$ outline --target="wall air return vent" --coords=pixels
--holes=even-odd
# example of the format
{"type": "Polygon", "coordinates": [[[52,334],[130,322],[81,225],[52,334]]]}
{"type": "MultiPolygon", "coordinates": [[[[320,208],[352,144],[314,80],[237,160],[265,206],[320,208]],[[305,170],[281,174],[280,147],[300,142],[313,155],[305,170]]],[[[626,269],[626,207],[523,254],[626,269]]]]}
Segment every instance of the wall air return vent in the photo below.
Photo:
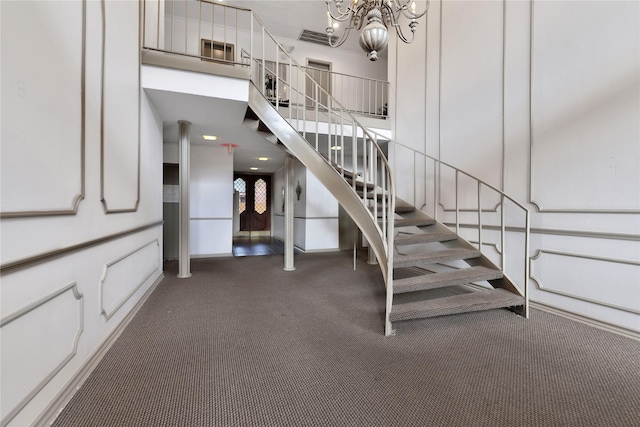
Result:
{"type": "MultiPolygon", "coordinates": [[[[316,32],[304,29],[299,36],[298,40],[303,41],[314,43],[326,46],[330,46],[328,41],[328,37],[326,33],[316,32]]],[[[335,44],[339,38],[336,36],[332,36],[332,42],[335,44]]]]}

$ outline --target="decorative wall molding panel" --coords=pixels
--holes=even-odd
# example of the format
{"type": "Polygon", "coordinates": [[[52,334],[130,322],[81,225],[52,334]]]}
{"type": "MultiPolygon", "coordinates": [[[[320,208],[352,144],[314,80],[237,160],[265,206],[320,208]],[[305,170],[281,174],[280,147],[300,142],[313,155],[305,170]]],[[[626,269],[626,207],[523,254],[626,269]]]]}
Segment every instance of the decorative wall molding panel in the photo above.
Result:
{"type": "MultiPolygon", "coordinates": [[[[504,153],[504,31],[505,25],[504,2],[444,2],[441,7],[440,105],[440,158],[472,174],[498,188],[502,188],[504,153]]],[[[445,206],[453,206],[448,201],[444,201],[445,206]]],[[[466,208],[468,204],[460,204],[466,208]]]]}
{"type": "MultiPolygon", "coordinates": [[[[496,205],[491,208],[482,207],[482,213],[498,213],[500,206],[499,201],[496,205]]],[[[446,207],[442,202],[437,205],[441,208],[442,212],[456,212],[455,204],[451,207],[446,207]]],[[[470,208],[460,208],[458,212],[466,212],[477,213],[478,209],[477,208],[477,202],[476,207],[470,208]]]]}
{"type": "Polygon", "coordinates": [[[640,289],[637,285],[640,281],[640,261],[616,259],[542,249],[539,249],[530,261],[530,276],[539,290],[635,314],[640,314],[640,289]],[[627,278],[636,277],[635,281],[627,278]]]}
{"type": "MultiPolygon", "coordinates": [[[[440,178],[438,184],[438,188],[439,206],[442,212],[456,212],[456,201],[457,203],[459,212],[478,212],[478,195],[479,187],[477,181],[462,173],[458,174],[457,183],[455,170],[448,168],[444,166],[440,166],[440,178]],[[457,201],[456,198],[456,187],[457,189],[457,201]]],[[[483,184],[480,187],[480,193],[482,201],[482,213],[498,212],[501,205],[501,196],[494,189],[499,190],[499,186],[493,186],[493,188],[483,184]]],[[[480,176],[475,177],[482,179],[480,176]]]]}
{"type": "Polygon", "coordinates": [[[95,246],[146,230],[152,228],[158,227],[162,225],[164,221],[157,221],[152,223],[131,229],[122,231],[109,235],[67,247],[62,248],[7,262],[0,265],[0,276],[12,273],[45,262],[61,257],[95,246]]]}
{"type": "Polygon", "coordinates": [[[118,311],[153,274],[159,267],[159,261],[161,257],[159,241],[156,239],[106,264],[99,285],[101,314],[108,320],[118,311]]]}
{"type": "Polygon", "coordinates": [[[102,85],[101,136],[101,199],[106,213],[132,212],[137,210],[140,196],[140,40],[139,24],[140,2],[115,2],[102,0],[103,20],[102,85]]]}
{"type": "Polygon", "coordinates": [[[59,290],[1,319],[0,324],[2,340],[1,351],[2,363],[0,367],[2,383],[12,385],[10,390],[6,387],[2,387],[1,396],[1,426],[7,425],[49,382],[76,354],[79,339],[84,329],[84,302],[83,295],[79,293],[76,282],[72,282],[59,290]]]}
{"type": "Polygon", "coordinates": [[[75,214],[85,192],[84,123],[85,49],[86,5],[84,1],[68,2],[1,2],[2,33],[12,36],[2,37],[1,118],[2,124],[1,191],[2,217],[15,217],[75,214]],[[65,28],[64,33],[55,29],[59,27],[65,28]],[[33,25],[46,21],[49,25],[33,25]]]}
{"type": "Polygon", "coordinates": [[[636,2],[555,2],[531,1],[531,46],[532,50],[531,79],[530,201],[541,211],[553,212],[600,213],[640,213],[640,128],[637,123],[640,112],[640,36],[638,32],[638,6],[636,2]]]}

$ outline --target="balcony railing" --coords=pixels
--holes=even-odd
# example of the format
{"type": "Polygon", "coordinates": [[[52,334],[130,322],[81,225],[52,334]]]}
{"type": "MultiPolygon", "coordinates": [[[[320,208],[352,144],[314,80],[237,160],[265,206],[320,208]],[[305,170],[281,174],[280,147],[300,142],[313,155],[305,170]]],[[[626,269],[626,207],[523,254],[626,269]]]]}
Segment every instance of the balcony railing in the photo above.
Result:
{"type": "MultiPolygon", "coordinates": [[[[275,65],[278,60],[257,49],[253,49],[253,44],[260,45],[252,35],[255,31],[259,34],[251,10],[223,4],[210,0],[144,0],[144,16],[143,48],[147,50],[170,53],[234,67],[250,67],[248,58],[251,54],[254,60],[264,64],[266,74],[276,75],[275,65]]],[[[306,67],[301,67],[328,93],[336,99],[349,113],[381,118],[387,118],[387,109],[389,86],[387,81],[306,67]]],[[[284,89],[291,84],[292,75],[287,75],[281,63],[282,72],[277,73],[282,83],[277,89],[270,89],[273,97],[278,89],[278,99],[289,98],[284,89]]],[[[311,103],[298,103],[290,102],[290,107],[311,108],[311,103]]],[[[308,84],[307,91],[311,90],[308,84]]]]}
{"type": "Polygon", "coordinates": [[[387,118],[388,90],[389,83],[386,81],[364,77],[350,75],[307,67],[303,67],[309,74],[339,102],[351,113],[382,117],[387,118]]]}

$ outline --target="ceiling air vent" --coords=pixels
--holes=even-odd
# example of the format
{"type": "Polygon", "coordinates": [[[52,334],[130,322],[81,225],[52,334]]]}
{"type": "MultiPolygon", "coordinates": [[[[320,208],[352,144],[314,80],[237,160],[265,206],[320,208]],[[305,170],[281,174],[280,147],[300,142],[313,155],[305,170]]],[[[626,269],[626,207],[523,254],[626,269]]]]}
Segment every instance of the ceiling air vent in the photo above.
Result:
{"type": "MultiPolygon", "coordinates": [[[[303,41],[329,46],[328,37],[326,33],[316,32],[304,29],[299,36],[298,40],[303,41]]],[[[332,41],[333,43],[337,42],[338,38],[337,36],[332,36],[332,41]]]]}

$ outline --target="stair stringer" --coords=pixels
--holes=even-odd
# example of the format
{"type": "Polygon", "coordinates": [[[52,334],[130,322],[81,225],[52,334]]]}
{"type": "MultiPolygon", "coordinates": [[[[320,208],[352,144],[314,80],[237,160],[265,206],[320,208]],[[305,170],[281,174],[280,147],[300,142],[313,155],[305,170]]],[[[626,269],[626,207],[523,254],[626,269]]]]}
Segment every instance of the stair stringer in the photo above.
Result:
{"type": "MultiPolygon", "coordinates": [[[[486,280],[495,289],[502,289],[523,298],[524,304],[506,307],[511,311],[528,319],[528,303],[525,293],[517,286],[513,280],[504,273],[503,269],[490,260],[488,257],[480,252],[479,256],[463,260],[470,267],[482,267],[501,273],[500,277],[486,280]]],[[[476,247],[440,221],[434,219],[423,211],[416,208],[415,210],[405,213],[400,214],[400,217],[406,220],[433,219],[433,224],[422,229],[425,234],[434,233],[442,233],[447,232],[455,236],[455,239],[439,241],[443,249],[470,250],[479,251],[476,247]]],[[[418,243],[413,246],[416,250],[410,252],[417,253],[421,250],[419,249],[430,245],[418,243]]],[[[402,250],[403,246],[399,247],[394,244],[395,255],[405,255],[402,250]]],[[[452,268],[455,269],[458,267],[448,265],[448,261],[440,265],[446,269],[452,268]]],[[[401,228],[395,228],[397,235],[404,233],[401,228]]],[[[392,318],[394,312],[392,307],[392,318]]],[[[469,284],[474,283],[471,280],[469,284]]]]}
{"type": "Polygon", "coordinates": [[[249,84],[249,107],[262,123],[267,126],[288,151],[313,173],[320,182],[332,193],[359,228],[363,234],[377,258],[385,283],[385,287],[388,286],[389,269],[388,254],[389,249],[382,232],[372,214],[357,194],[334,167],[320,154],[280,115],[254,85],[249,84]]]}

